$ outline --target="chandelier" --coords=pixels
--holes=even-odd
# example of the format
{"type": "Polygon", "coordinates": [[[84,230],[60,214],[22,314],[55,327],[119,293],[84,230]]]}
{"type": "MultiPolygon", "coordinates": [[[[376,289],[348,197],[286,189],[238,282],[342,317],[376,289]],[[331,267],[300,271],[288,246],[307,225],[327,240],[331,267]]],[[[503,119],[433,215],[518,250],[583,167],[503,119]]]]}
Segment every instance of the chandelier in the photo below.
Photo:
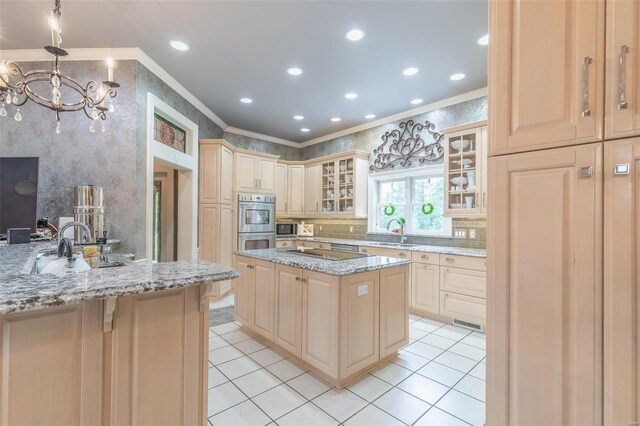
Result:
{"type": "Polygon", "coordinates": [[[107,113],[115,111],[112,100],[117,94],[116,89],[121,86],[114,82],[113,73],[114,63],[110,57],[107,61],[107,79],[101,83],[92,80],[83,85],[74,79],[60,72],[60,58],[69,55],[66,51],[60,47],[62,40],[60,23],[61,9],[60,0],[55,0],[55,5],[48,22],[51,29],[52,45],[43,48],[54,56],[52,70],[36,70],[24,72],[15,61],[0,61],[0,117],[8,116],[7,107],[16,107],[14,118],[17,122],[23,119],[19,108],[30,100],[55,112],[56,122],[56,133],[61,133],[60,113],[82,111],[91,121],[89,129],[92,133],[96,131],[96,123],[102,119],[102,129],[104,133],[107,113]],[[62,100],[62,90],[69,99],[62,100]]]}

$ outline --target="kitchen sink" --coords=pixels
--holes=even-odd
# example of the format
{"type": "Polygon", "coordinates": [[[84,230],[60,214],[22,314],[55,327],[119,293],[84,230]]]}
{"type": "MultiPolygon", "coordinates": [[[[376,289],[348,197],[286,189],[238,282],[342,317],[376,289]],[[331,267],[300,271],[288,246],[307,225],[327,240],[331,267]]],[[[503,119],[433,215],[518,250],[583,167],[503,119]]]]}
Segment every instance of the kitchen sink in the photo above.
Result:
{"type": "MultiPolygon", "coordinates": [[[[89,269],[68,268],[64,267],[64,263],[66,263],[66,258],[58,258],[57,251],[45,251],[37,254],[35,263],[31,273],[38,275],[42,273],[59,273],[63,272],[68,273],[73,273],[82,272],[89,269]]],[[[113,261],[106,263],[100,263],[98,269],[116,267],[126,266],[126,263],[119,261],[113,261]]],[[[83,259],[78,255],[73,255],[77,259],[83,259]]],[[[75,261],[80,264],[79,260],[75,261]]]]}
{"type": "Polygon", "coordinates": [[[334,250],[316,249],[300,247],[294,250],[289,251],[293,253],[311,257],[322,258],[328,260],[338,261],[339,260],[348,260],[366,257],[370,255],[360,253],[352,252],[336,251],[334,250]]]}

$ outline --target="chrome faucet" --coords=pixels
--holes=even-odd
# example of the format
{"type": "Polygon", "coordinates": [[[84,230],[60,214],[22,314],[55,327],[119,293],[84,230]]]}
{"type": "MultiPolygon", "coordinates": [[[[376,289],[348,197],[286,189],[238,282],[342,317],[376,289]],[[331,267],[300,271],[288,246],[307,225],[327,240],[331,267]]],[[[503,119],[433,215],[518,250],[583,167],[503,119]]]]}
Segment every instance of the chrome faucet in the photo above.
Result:
{"type": "Polygon", "coordinates": [[[58,258],[67,257],[67,262],[65,266],[68,268],[73,268],[76,260],[73,255],[73,252],[71,240],[69,238],[63,237],[58,244],[58,258]]]}
{"type": "Polygon", "coordinates": [[[65,231],[70,227],[79,227],[84,230],[84,241],[91,241],[91,231],[87,225],[83,223],[75,221],[71,221],[66,223],[59,228],[58,233],[57,242],[59,247],[65,231]]]}
{"type": "MultiPolygon", "coordinates": [[[[397,222],[400,227],[400,233],[399,231],[400,237],[400,244],[405,244],[408,238],[405,233],[404,230],[404,222],[402,222],[397,218],[392,218],[387,224],[386,229],[389,230],[391,225],[394,221],[397,222]]],[[[397,229],[393,231],[397,233],[397,229]]]]}

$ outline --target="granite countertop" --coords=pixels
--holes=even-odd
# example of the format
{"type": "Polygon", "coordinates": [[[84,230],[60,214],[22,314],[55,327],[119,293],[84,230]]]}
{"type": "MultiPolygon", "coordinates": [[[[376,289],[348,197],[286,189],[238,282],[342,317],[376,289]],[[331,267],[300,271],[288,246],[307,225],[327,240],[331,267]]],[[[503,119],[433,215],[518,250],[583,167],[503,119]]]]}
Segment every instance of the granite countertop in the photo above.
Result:
{"type": "Polygon", "coordinates": [[[36,275],[24,272],[31,271],[36,253],[48,245],[16,245],[14,246],[0,246],[0,263],[2,267],[0,275],[0,315],[23,311],[41,309],[53,306],[80,303],[91,300],[164,290],[233,279],[239,277],[239,273],[228,267],[203,261],[184,261],[160,263],[140,262],[120,267],[93,269],[85,272],[61,274],[44,274],[36,275]]]}
{"type": "Polygon", "coordinates": [[[402,249],[410,251],[435,253],[486,258],[486,249],[480,249],[444,246],[422,245],[407,244],[403,245],[385,242],[362,240],[315,237],[301,237],[293,236],[291,237],[278,237],[277,241],[291,241],[300,240],[324,243],[332,243],[366,247],[370,247],[392,249],[402,249]]]}
{"type": "Polygon", "coordinates": [[[399,259],[381,256],[368,256],[354,259],[344,260],[332,260],[298,254],[290,249],[260,249],[234,252],[237,255],[270,262],[301,269],[337,276],[345,276],[369,271],[382,269],[401,265],[410,264],[410,260],[399,259]]]}

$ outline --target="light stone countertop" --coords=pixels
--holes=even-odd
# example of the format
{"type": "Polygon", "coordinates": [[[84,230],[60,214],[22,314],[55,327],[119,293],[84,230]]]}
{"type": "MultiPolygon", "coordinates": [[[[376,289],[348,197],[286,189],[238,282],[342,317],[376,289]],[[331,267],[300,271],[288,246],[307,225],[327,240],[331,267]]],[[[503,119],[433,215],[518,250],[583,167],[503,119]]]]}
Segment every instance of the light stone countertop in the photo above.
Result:
{"type": "Polygon", "coordinates": [[[300,240],[324,243],[329,243],[342,244],[356,246],[392,249],[434,253],[486,258],[486,249],[465,248],[461,247],[441,246],[414,244],[411,243],[403,245],[392,243],[366,240],[344,239],[316,237],[301,237],[293,236],[291,237],[278,237],[276,241],[289,241],[300,240]]]}
{"type": "Polygon", "coordinates": [[[125,266],[89,270],[85,272],[58,274],[44,274],[36,275],[24,272],[31,271],[36,252],[51,245],[32,244],[0,246],[0,315],[23,311],[41,309],[54,306],[79,303],[91,300],[123,296],[140,293],[158,291],[233,279],[239,277],[239,273],[231,268],[203,261],[184,261],[160,263],[143,262],[135,263],[125,266]]]}
{"type": "Polygon", "coordinates": [[[234,254],[296,268],[337,276],[345,276],[370,271],[408,264],[412,261],[408,260],[381,256],[368,256],[354,259],[336,260],[326,259],[299,254],[293,250],[289,249],[262,249],[258,250],[239,251],[234,254]]]}

